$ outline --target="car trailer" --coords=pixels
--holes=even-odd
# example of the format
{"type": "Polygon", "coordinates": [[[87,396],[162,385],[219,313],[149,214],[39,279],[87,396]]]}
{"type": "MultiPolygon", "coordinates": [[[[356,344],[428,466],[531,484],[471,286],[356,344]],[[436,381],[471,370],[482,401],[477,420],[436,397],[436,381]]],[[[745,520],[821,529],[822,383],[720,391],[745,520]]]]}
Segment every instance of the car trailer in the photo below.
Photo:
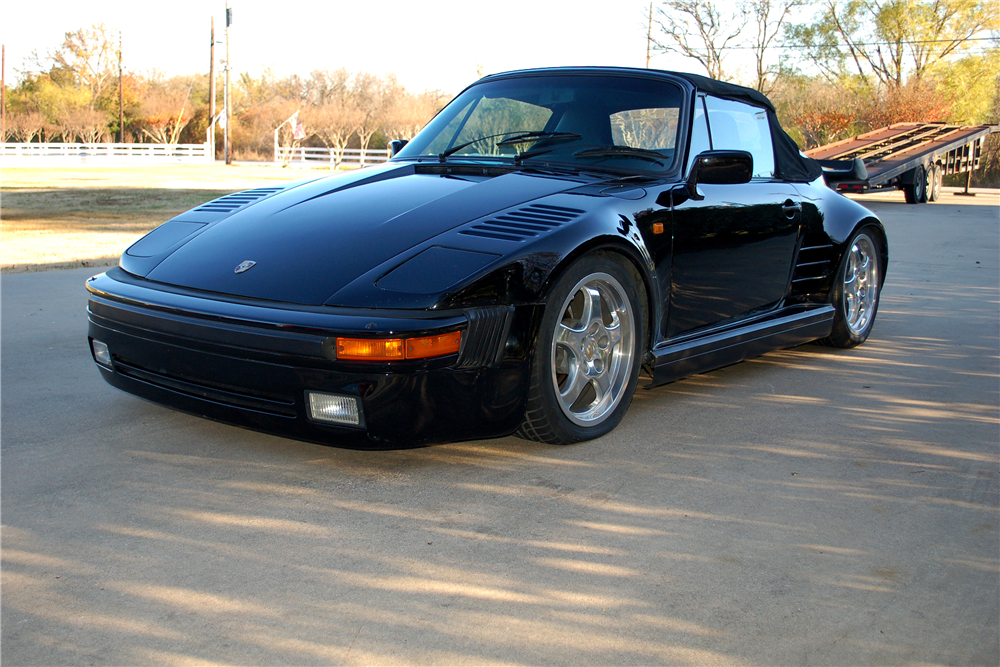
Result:
{"type": "Polygon", "coordinates": [[[987,135],[1000,132],[999,125],[961,126],[938,123],[911,123],[898,123],[847,139],[809,150],[804,153],[820,162],[828,184],[839,191],[863,194],[887,190],[902,189],[907,203],[914,204],[937,200],[940,195],[942,180],[945,175],[967,173],[968,177],[964,194],[968,194],[972,171],[980,166],[983,142],[987,135]]]}

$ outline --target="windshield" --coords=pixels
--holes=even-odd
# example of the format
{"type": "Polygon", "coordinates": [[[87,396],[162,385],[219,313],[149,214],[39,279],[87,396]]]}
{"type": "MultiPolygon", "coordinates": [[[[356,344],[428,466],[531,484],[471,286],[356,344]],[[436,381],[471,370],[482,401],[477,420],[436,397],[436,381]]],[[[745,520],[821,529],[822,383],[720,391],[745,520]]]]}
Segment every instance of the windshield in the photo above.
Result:
{"type": "Polygon", "coordinates": [[[583,75],[537,75],[483,82],[468,89],[446,107],[398,154],[397,158],[432,157],[442,161],[463,160],[557,162],[569,162],[582,166],[645,171],[663,171],[672,167],[678,134],[678,123],[682,94],[680,87],[669,82],[619,76],[583,75]]]}

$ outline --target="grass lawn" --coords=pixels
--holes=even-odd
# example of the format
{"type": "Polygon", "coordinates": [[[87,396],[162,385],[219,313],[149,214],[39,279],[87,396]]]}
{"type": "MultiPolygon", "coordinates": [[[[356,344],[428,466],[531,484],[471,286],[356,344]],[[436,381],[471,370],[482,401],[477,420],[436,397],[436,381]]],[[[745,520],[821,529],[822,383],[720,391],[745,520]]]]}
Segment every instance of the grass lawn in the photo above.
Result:
{"type": "Polygon", "coordinates": [[[240,165],[82,166],[4,167],[0,171],[0,227],[2,234],[0,253],[0,271],[10,272],[113,265],[121,253],[138,238],[161,223],[193,207],[226,194],[263,185],[326,176],[330,171],[240,165]]]}

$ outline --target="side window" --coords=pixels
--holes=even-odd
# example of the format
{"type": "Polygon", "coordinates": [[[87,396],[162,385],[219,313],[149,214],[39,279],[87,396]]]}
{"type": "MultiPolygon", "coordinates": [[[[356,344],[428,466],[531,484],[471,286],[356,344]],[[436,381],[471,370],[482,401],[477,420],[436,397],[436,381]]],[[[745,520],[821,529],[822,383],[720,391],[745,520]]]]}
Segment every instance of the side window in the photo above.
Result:
{"type": "Polygon", "coordinates": [[[711,150],[711,146],[706,119],[704,107],[704,97],[699,95],[695,102],[694,115],[691,134],[691,141],[685,174],[689,172],[695,158],[699,154],[705,151],[711,150]]]}
{"type": "Polygon", "coordinates": [[[753,156],[754,170],[753,177],[768,178],[774,175],[774,155],[769,126],[765,109],[734,101],[707,96],[706,102],[713,149],[718,150],[742,150],[750,152],[753,156]]]}

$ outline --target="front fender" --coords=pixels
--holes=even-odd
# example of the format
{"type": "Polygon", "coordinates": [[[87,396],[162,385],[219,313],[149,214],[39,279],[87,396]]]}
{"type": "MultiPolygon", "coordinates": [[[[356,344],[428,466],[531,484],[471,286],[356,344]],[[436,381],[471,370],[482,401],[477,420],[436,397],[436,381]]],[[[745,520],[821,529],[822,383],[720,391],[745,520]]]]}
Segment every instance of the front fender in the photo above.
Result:
{"type": "Polygon", "coordinates": [[[567,266],[583,255],[595,251],[614,252],[623,256],[633,267],[647,294],[654,303],[659,296],[658,284],[653,278],[655,264],[637,225],[631,215],[622,212],[616,201],[611,201],[572,224],[532,242],[506,256],[501,266],[442,298],[440,308],[453,308],[486,302],[543,303],[551,285],[567,266]]]}

